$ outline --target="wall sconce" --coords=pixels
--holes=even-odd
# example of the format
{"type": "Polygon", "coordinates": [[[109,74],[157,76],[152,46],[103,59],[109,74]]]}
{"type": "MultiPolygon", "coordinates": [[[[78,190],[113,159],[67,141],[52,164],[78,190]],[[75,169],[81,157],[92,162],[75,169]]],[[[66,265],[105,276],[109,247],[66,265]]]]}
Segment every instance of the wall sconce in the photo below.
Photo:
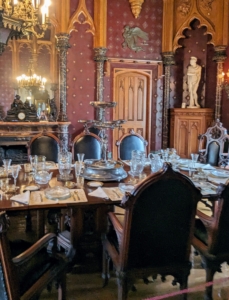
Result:
{"type": "Polygon", "coordinates": [[[221,83],[222,89],[224,89],[227,94],[228,100],[229,98],[229,82],[226,80],[225,82],[225,74],[228,79],[229,77],[229,68],[227,73],[226,71],[226,75],[223,71],[220,75],[217,76],[221,79],[221,83]]]}

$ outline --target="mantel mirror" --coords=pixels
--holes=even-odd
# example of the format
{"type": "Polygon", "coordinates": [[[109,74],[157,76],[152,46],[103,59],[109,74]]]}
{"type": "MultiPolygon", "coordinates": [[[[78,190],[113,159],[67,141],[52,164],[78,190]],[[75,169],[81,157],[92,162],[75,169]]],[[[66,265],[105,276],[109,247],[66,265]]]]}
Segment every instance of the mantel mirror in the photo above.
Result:
{"type": "Polygon", "coordinates": [[[4,120],[7,116],[9,110],[12,115],[12,108],[16,95],[19,95],[24,106],[29,105],[36,109],[38,121],[56,121],[57,117],[57,113],[59,105],[58,100],[58,60],[57,51],[55,47],[55,30],[51,24],[49,28],[42,39],[37,39],[36,36],[31,36],[28,40],[26,37],[19,40],[15,40],[9,41],[4,51],[0,57],[0,88],[1,92],[0,99],[1,110],[0,108],[1,119],[4,120]],[[35,73],[37,77],[34,76],[35,73]]]}

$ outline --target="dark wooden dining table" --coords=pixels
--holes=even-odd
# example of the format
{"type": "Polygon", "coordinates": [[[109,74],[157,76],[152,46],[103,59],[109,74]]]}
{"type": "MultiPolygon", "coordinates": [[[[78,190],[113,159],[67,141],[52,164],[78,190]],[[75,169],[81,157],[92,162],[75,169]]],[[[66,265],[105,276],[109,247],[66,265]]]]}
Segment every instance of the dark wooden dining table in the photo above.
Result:
{"type": "MultiPolygon", "coordinates": [[[[36,212],[36,227],[37,239],[43,236],[45,232],[46,212],[58,209],[62,211],[62,215],[68,215],[70,222],[70,237],[72,245],[76,248],[77,247],[77,243],[83,232],[84,216],[85,211],[90,210],[94,210],[95,226],[94,230],[98,234],[106,230],[107,223],[106,212],[113,210],[114,205],[120,205],[120,200],[114,201],[88,195],[88,194],[96,189],[89,186],[86,184],[90,181],[85,179],[84,184],[84,189],[88,202],[72,202],[68,203],[59,201],[53,201],[53,203],[25,204],[10,200],[11,194],[5,194],[0,202],[0,211],[6,211],[10,215],[11,213],[16,214],[22,212],[28,213],[34,211],[36,212]]],[[[25,174],[23,164],[17,180],[18,189],[17,193],[22,193],[27,185],[29,184],[29,177],[27,172],[25,174]]],[[[64,186],[65,181],[58,181],[57,176],[60,172],[56,169],[49,171],[54,173],[48,185],[41,185],[39,190],[43,190],[48,187],[52,187],[57,185],[64,186]]],[[[115,181],[103,182],[103,187],[117,187],[120,182],[128,182],[131,177],[128,173],[130,169],[128,165],[124,165],[124,168],[128,176],[124,179],[120,181],[115,181]]],[[[151,173],[150,165],[144,169],[144,173],[147,175],[151,173]]],[[[64,216],[60,223],[60,231],[64,230],[64,216]]],[[[13,179],[9,174],[9,183],[13,183],[13,179]]],[[[76,182],[74,173],[74,169],[71,173],[74,175],[72,181],[76,182]]]]}

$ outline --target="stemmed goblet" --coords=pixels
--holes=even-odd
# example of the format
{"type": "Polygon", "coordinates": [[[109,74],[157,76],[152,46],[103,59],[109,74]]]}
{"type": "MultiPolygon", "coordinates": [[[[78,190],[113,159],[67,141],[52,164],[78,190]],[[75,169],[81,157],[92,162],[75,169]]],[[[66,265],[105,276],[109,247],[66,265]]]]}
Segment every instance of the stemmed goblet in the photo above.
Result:
{"type": "Polygon", "coordinates": [[[12,160],[10,159],[3,159],[4,169],[6,173],[6,177],[8,177],[9,170],[11,165],[12,160]]]}
{"type": "Polygon", "coordinates": [[[13,179],[14,177],[14,184],[16,188],[16,183],[19,172],[20,166],[16,165],[13,165],[11,168],[12,174],[13,179]]]}
{"type": "Polygon", "coordinates": [[[77,153],[77,156],[78,160],[81,164],[82,166],[82,162],[83,164],[85,154],[83,153],[77,153]]]}

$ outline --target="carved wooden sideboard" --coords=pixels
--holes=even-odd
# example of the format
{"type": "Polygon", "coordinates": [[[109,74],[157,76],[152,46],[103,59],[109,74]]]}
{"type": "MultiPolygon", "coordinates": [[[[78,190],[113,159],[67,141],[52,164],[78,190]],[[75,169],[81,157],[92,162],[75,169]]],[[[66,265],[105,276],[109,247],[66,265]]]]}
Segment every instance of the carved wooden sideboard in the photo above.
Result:
{"type": "Polygon", "coordinates": [[[12,158],[14,163],[22,163],[28,161],[27,150],[27,146],[32,137],[40,133],[51,133],[57,136],[60,140],[60,148],[68,150],[69,142],[69,138],[68,127],[70,124],[70,122],[0,122],[0,165],[3,158],[12,158]]]}
{"type": "Polygon", "coordinates": [[[207,128],[212,125],[214,118],[214,113],[213,109],[207,108],[199,108],[201,109],[195,108],[191,109],[185,108],[174,108],[170,110],[170,146],[176,149],[178,155],[182,158],[190,158],[192,153],[198,153],[198,135],[206,132],[207,128]]]}

